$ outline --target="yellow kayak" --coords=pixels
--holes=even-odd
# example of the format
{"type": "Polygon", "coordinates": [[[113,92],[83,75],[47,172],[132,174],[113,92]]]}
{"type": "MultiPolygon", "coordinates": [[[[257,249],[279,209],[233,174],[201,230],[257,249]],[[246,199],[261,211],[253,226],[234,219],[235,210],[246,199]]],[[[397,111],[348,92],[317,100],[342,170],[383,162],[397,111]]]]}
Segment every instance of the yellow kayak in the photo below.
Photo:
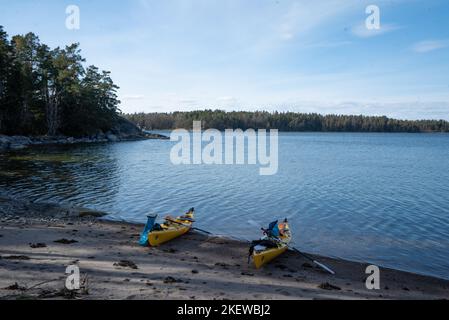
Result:
{"type": "Polygon", "coordinates": [[[259,252],[255,251],[253,255],[253,260],[256,268],[258,269],[262,267],[266,264],[270,262],[286,251],[288,250],[288,246],[283,244],[280,244],[278,248],[274,248],[266,250],[259,252]]]}
{"type": "Polygon", "coordinates": [[[271,224],[268,230],[263,230],[266,236],[260,240],[254,241],[251,247],[250,251],[250,255],[254,262],[256,268],[258,269],[262,267],[276,258],[288,250],[291,239],[291,233],[289,229],[288,221],[286,220],[282,223],[277,223],[277,221],[271,224]]]}
{"type": "Polygon", "coordinates": [[[161,230],[157,230],[151,231],[148,235],[148,242],[152,247],[156,247],[160,245],[183,235],[190,231],[192,227],[194,220],[194,209],[192,208],[189,212],[182,216],[175,218],[167,217],[165,223],[160,225],[161,230]]]}

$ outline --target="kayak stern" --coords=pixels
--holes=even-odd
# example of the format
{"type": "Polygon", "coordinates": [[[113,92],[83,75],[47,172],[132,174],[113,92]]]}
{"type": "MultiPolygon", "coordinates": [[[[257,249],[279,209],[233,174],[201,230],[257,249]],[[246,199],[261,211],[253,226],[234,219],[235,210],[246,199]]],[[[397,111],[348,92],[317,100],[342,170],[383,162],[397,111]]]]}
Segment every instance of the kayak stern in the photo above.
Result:
{"type": "Polygon", "coordinates": [[[266,264],[270,262],[282,254],[287,251],[288,247],[287,245],[281,247],[269,249],[261,252],[255,252],[253,255],[253,260],[256,268],[258,269],[262,267],[266,264]]]}

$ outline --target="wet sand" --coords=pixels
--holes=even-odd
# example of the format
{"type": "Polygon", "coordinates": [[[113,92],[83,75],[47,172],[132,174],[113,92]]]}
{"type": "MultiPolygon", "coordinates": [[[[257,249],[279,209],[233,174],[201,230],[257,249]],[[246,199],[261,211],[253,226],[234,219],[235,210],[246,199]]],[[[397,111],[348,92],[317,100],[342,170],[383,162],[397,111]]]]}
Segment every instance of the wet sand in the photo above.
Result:
{"type": "Polygon", "coordinates": [[[294,252],[288,252],[259,271],[247,263],[248,243],[209,236],[193,232],[158,248],[141,247],[137,244],[142,226],[102,221],[90,217],[74,218],[74,210],[70,211],[70,217],[49,219],[45,218],[4,216],[4,203],[0,202],[0,299],[185,299],[191,300],[214,299],[386,299],[449,299],[449,281],[393,270],[381,268],[381,290],[366,290],[365,264],[319,257],[319,260],[333,268],[337,274],[333,276],[311,266],[309,262],[294,252]],[[74,264],[80,267],[83,289],[74,294],[64,291],[66,266],[74,264]]]}

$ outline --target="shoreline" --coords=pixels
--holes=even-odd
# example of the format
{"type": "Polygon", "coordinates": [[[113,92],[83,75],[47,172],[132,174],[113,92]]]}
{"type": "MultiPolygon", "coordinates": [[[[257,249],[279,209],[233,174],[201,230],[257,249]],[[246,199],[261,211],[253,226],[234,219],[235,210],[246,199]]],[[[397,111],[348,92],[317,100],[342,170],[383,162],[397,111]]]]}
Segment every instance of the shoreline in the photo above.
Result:
{"type": "Polygon", "coordinates": [[[112,143],[126,141],[135,141],[153,139],[158,139],[165,140],[169,139],[167,136],[149,132],[145,132],[129,121],[121,117],[117,117],[115,125],[109,130],[104,132],[103,130],[97,128],[96,133],[76,138],[74,137],[62,135],[48,136],[19,136],[21,135],[9,136],[0,134],[0,151],[21,150],[33,146],[69,145],[80,144],[103,143],[112,143]]]}
{"type": "Polygon", "coordinates": [[[112,143],[133,141],[154,140],[168,140],[169,138],[163,135],[151,133],[153,134],[129,135],[118,135],[110,133],[111,134],[105,134],[89,137],[78,138],[63,136],[12,136],[0,135],[0,152],[20,150],[35,146],[50,146],[83,144],[104,143],[112,143]]]}
{"type": "Polygon", "coordinates": [[[436,278],[381,267],[381,290],[367,290],[365,286],[367,264],[311,255],[334,269],[338,273],[334,276],[325,273],[294,252],[288,252],[260,270],[256,270],[252,264],[247,265],[248,245],[244,242],[192,232],[182,237],[157,248],[142,247],[137,244],[143,226],[124,222],[116,222],[97,219],[106,213],[72,207],[61,207],[57,205],[31,203],[0,197],[0,299],[59,299],[72,298],[93,300],[102,299],[182,299],[195,300],[218,299],[266,300],[289,299],[428,299],[432,300],[449,299],[449,281],[436,278]],[[66,277],[65,268],[72,264],[78,265],[83,279],[87,274],[88,284],[80,291],[70,296],[63,290],[66,277]]]}

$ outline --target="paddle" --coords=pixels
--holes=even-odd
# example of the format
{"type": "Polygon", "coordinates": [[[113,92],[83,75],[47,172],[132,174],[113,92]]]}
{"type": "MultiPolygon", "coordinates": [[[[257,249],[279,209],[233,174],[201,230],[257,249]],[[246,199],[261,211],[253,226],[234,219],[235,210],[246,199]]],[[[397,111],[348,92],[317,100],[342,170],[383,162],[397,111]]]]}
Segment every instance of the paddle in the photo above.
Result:
{"type": "Polygon", "coordinates": [[[296,252],[307,259],[311,261],[315,264],[320,267],[324,270],[328,272],[333,275],[335,275],[335,272],[331,269],[325,265],[317,261],[311,257],[306,254],[303,253],[296,248],[289,246],[288,246],[290,249],[296,252]]]}
{"type": "MultiPolygon", "coordinates": [[[[174,220],[170,217],[166,217],[165,219],[170,222],[181,225],[185,227],[192,227],[188,225],[186,225],[184,224],[175,220],[174,220]]],[[[190,229],[202,232],[209,235],[212,235],[212,233],[202,229],[194,227],[193,227],[190,229]]],[[[194,222],[193,220],[192,222],[194,222]]]]}
{"type": "Polygon", "coordinates": [[[284,243],[290,249],[296,252],[302,256],[309,260],[324,270],[328,272],[333,275],[335,275],[335,272],[331,269],[325,265],[317,261],[311,257],[306,254],[302,253],[301,251],[294,247],[292,247],[287,244],[277,237],[273,235],[272,234],[270,231],[263,228],[262,229],[262,230],[267,236],[272,238],[281,243],[284,243]]]}
{"type": "MultiPolygon", "coordinates": [[[[277,237],[271,235],[271,238],[275,239],[277,241],[286,245],[287,245],[288,248],[296,252],[305,258],[309,260],[324,270],[328,272],[333,275],[335,275],[335,272],[331,269],[325,265],[317,261],[311,257],[306,254],[302,252],[298,249],[294,247],[290,246],[277,237]]],[[[263,228],[261,229],[265,232],[264,233],[268,235],[268,230],[267,230],[263,228]]]]}
{"type": "Polygon", "coordinates": [[[194,230],[205,233],[205,234],[212,235],[212,233],[202,229],[194,227],[195,228],[191,228],[194,230]]]}
{"type": "Polygon", "coordinates": [[[148,215],[147,217],[148,219],[144,229],[140,237],[139,244],[142,246],[147,246],[148,244],[148,234],[152,229],[154,225],[157,215],[148,215]]]}
{"type": "Polygon", "coordinates": [[[166,217],[165,220],[185,227],[191,228],[191,225],[187,225],[177,221],[170,217],[166,217]]]}

